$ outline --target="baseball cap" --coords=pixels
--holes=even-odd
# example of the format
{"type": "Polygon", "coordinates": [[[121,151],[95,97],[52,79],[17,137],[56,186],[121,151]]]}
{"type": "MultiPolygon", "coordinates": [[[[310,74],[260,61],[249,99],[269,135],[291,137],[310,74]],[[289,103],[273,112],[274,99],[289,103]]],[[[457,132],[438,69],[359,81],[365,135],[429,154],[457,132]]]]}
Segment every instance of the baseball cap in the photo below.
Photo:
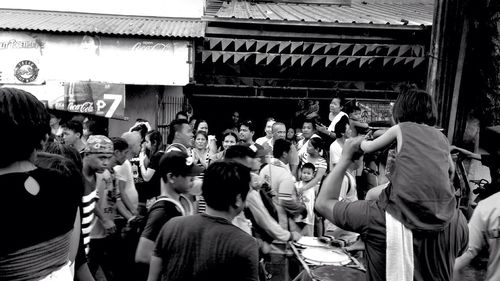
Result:
{"type": "Polygon", "coordinates": [[[108,137],[101,135],[91,135],[87,140],[86,146],[84,152],[87,153],[112,154],[114,152],[113,143],[108,137]]]}
{"type": "Polygon", "coordinates": [[[170,151],[162,156],[160,160],[159,170],[162,175],[168,173],[172,173],[177,175],[190,176],[197,176],[203,172],[203,168],[193,163],[193,159],[189,155],[184,152],[180,151],[170,151]]]}

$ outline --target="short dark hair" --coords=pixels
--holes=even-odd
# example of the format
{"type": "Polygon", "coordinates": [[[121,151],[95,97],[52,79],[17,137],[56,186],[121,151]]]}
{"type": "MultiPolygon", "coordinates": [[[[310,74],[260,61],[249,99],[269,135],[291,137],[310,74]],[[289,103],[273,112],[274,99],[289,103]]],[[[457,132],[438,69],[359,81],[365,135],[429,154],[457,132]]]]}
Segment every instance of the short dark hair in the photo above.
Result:
{"type": "Polygon", "coordinates": [[[432,97],[426,92],[418,89],[410,88],[411,89],[406,89],[399,94],[394,104],[392,112],[395,123],[408,122],[412,122],[426,124],[433,127],[437,121],[436,105],[432,97]]]}
{"type": "Polygon", "coordinates": [[[219,162],[215,162],[208,166],[207,170],[205,172],[202,187],[202,194],[208,206],[215,210],[222,211],[226,211],[236,203],[237,196],[240,195],[243,201],[245,201],[249,190],[250,176],[250,169],[239,163],[228,161],[221,161],[219,162]]]}
{"type": "Polygon", "coordinates": [[[121,151],[119,152],[126,150],[129,146],[126,140],[120,137],[115,137],[111,138],[111,140],[113,143],[113,149],[116,150],[121,151]]]}
{"type": "Polygon", "coordinates": [[[256,156],[256,152],[253,151],[248,145],[242,144],[238,144],[231,146],[226,150],[224,158],[228,160],[231,159],[239,159],[248,157],[253,158],[257,157],[256,156]]]}
{"type": "Polygon", "coordinates": [[[315,165],[309,162],[306,162],[306,163],[302,165],[301,170],[307,169],[311,169],[314,173],[316,169],[316,167],[314,166],[315,165]]]}
{"type": "Polygon", "coordinates": [[[207,123],[208,125],[208,122],[204,119],[196,119],[196,122],[195,122],[193,130],[198,131],[199,124],[203,122],[207,123]]]}
{"type": "Polygon", "coordinates": [[[0,124],[2,124],[3,131],[10,136],[15,136],[15,140],[6,136],[0,138],[0,146],[2,150],[2,155],[0,158],[0,167],[5,167],[17,161],[28,160],[35,149],[41,149],[41,142],[50,134],[51,130],[49,125],[50,115],[42,102],[28,92],[13,88],[0,88],[0,124]]]}
{"type": "Polygon", "coordinates": [[[313,119],[306,119],[303,121],[303,125],[305,123],[310,123],[312,126],[312,128],[315,132],[317,128],[316,123],[317,122],[313,119]]]}
{"type": "Polygon", "coordinates": [[[334,133],[336,134],[336,138],[341,138],[343,133],[344,135],[346,131],[346,125],[350,124],[348,117],[344,115],[340,119],[335,125],[334,128],[334,133]]]}
{"type": "Polygon", "coordinates": [[[183,123],[184,124],[190,125],[189,124],[188,120],[184,119],[174,119],[169,125],[169,133],[167,139],[167,143],[170,144],[171,144],[175,136],[175,133],[181,131],[183,127],[183,123]]]}
{"type": "Polygon", "coordinates": [[[361,111],[361,108],[358,106],[357,101],[358,100],[354,99],[346,103],[343,109],[344,112],[349,115],[350,114],[356,111],[361,111]]]}
{"type": "Polygon", "coordinates": [[[222,139],[223,142],[224,140],[227,136],[232,136],[234,137],[236,141],[238,141],[238,137],[233,131],[229,131],[225,133],[224,132],[222,139]]]}
{"type": "Polygon", "coordinates": [[[246,120],[241,123],[240,122],[240,127],[243,126],[245,126],[249,128],[249,131],[254,132],[255,132],[255,124],[250,120],[246,120]]]}
{"type": "Polygon", "coordinates": [[[82,158],[79,152],[74,148],[66,144],[63,144],[59,142],[49,142],[51,143],[47,143],[43,150],[44,152],[54,154],[60,155],[72,161],[77,167],[80,170],[80,172],[83,166],[82,162],[82,158]]]}
{"type": "Polygon", "coordinates": [[[73,120],[69,120],[62,124],[62,127],[72,131],[76,134],[76,133],[80,133],[80,137],[84,136],[83,135],[83,125],[81,121],[75,120],[71,119],[73,120]]]}
{"type": "Polygon", "coordinates": [[[319,149],[320,151],[324,149],[324,142],[321,138],[317,137],[316,137],[309,139],[309,143],[316,149],[319,149]]]}
{"type": "Polygon", "coordinates": [[[277,139],[274,144],[273,150],[273,154],[274,158],[280,158],[283,154],[285,152],[290,152],[291,147],[292,143],[284,139],[277,139]]]}

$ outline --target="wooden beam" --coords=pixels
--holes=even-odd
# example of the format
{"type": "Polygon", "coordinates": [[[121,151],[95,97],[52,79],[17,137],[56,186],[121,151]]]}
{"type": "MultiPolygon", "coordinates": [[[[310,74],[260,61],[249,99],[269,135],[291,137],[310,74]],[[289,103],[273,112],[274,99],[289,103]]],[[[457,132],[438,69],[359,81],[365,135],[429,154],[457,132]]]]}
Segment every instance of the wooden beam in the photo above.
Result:
{"type": "Polygon", "coordinates": [[[396,38],[388,33],[387,36],[377,36],[355,35],[335,34],[331,33],[327,34],[323,33],[310,33],[292,32],[270,31],[263,31],[255,29],[239,29],[220,27],[207,27],[205,36],[208,37],[228,37],[227,36],[252,39],[273,37],[280,38],[284,41],[287,40],[297,40],[297,38],[301,38],[309,40],[318,40],[318,42],[338,41],[373,42],[382,43],[386,42],[388,43],[403,42],[401,41],[407,42],[407,40],[403,40],[400,38],[396,38]]]}
{"type": "Polygon", "coordinates": [[[452,100],[451,102],[450,117],[449,121],[448,128],[447,136],[450,142],[453,144],[456,125],[457,115],[457,111],[461,89],[463,69],[464,64],[466,55],[467,45],[467,38],[469,30],[469,23],[465,16],[463,27],[460,45],[460,50],[457,63],[457,67],[455,77],[452,100]]]}

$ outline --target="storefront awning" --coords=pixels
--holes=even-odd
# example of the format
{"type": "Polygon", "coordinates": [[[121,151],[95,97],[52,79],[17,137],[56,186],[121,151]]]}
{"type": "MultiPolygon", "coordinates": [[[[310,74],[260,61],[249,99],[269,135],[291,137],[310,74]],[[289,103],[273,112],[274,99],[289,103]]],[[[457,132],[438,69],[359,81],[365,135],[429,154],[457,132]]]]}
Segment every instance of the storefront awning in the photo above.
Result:
{"type": "Polygon", "coordinates": [[[201,54],[202,63],[232,63],[237,64],[243,62],[253,64],[261,64],[265,65],[276,64],[283,66],[291,66],[295,65],[325,67],[342,65],[359,68],[376,65],[387,67],[402,64],[415,68],[421,65],[426,59],[423,45],[410,45],[346,43],[333,43],[286,41],[277,41],[244,39],[210,38],[205,40],[205,48],[201,54]]]}

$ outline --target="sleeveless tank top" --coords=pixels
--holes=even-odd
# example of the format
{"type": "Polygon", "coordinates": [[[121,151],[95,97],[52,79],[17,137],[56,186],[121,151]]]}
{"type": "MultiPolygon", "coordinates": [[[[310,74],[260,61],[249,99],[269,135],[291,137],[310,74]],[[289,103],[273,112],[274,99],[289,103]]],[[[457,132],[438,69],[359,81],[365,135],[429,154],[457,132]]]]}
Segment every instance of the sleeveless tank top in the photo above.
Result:
{"type": "Polygon", "coordinates": [[[439,231],[447,226],[453,215],[456,204],[453,189],[450,182],[448,173],[449,167],[449,143],[445,136],[438,130],[430,126],[409,122],[404,122],[399,124],[402,134],[402,144],[401,149],[395,157],[393,170],[390,176],[391,186],[389,197],[383,196],[381,201],[387,203],[386,210],[407,227],[413,230],[439,231]]]}

